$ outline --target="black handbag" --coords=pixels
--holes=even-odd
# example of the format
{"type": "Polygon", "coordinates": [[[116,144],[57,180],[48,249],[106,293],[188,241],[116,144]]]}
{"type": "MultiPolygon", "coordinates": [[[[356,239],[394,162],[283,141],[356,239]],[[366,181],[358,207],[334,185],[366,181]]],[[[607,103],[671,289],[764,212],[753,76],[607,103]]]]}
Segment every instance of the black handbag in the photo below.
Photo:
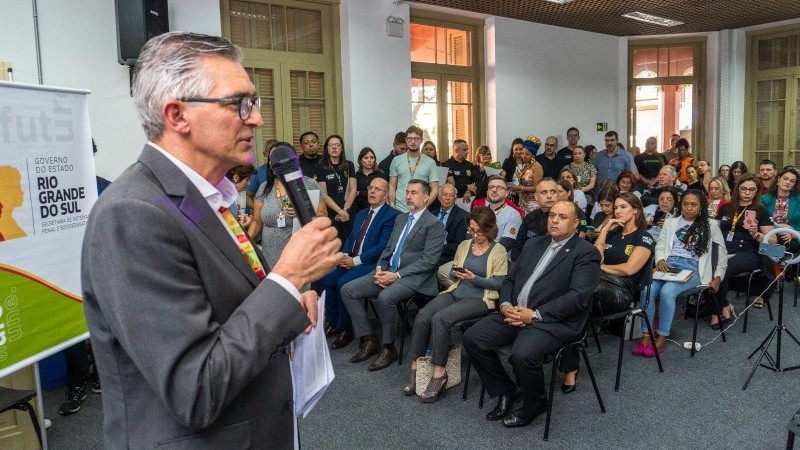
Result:
{"type": "Polygon", "coordinates": [[[593,299],[594,304],[593,307],[595,311],[599,311],[603,315],[610,314],[622,311],[629,307],[635,295],[635,289],[629,276],[624,278],[619,276],[601,272],[600,280],[594,292],[593,299]]]}

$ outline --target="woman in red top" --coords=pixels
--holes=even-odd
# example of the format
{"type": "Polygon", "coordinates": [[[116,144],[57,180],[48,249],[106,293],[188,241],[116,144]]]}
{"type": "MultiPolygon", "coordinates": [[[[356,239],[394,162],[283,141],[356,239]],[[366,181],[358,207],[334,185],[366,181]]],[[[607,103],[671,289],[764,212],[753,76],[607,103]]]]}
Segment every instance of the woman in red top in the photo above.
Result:
{"type": "Polygon", "coordinates": [[[723,205],[730,201],[730,192],[727,181],[723,177],[719,176],[714,178],[709,182],[708,189],[708,209],[709,217],[716,217],[719,211],[723,205]]]}

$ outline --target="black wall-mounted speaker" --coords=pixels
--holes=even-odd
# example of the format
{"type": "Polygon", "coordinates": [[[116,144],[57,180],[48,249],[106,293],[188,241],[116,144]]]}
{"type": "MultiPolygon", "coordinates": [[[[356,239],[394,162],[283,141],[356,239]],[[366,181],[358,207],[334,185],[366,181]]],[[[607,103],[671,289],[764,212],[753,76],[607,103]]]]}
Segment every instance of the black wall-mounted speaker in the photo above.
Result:
{"type": "Polygon", "coordinates": [[[169,31],[168,6],[168,0],[115,0],[116,18],[117,22],[118,60],[120,64],[131,66],[135,65],[142,47],[151,38],[169,31]]]}

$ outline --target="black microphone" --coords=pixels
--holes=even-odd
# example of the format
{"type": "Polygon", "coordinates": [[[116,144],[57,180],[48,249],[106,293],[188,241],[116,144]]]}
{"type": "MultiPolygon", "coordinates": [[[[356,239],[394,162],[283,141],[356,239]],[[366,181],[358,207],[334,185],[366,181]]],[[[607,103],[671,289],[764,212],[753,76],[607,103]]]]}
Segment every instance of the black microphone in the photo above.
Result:
{"type": "Polygon", "coordinates": [[[302,225],[306,225],[316,217],[316,213],[308,194],[307,189],[304,183],[303,174],[299,166],[298,157],[295,149],[291,144],[284,142],[279,142],[273,149],[269,157],[272,170],[284,186],[291,202],[302,225]]]}

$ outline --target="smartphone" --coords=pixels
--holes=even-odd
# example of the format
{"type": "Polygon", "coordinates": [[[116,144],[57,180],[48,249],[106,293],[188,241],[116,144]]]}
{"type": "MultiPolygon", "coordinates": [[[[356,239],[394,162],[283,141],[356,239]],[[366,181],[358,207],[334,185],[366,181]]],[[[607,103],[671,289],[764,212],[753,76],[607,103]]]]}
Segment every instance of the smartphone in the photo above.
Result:
{"type": "Polygon", "coordinates": [[[670,267],[669,266],[667,272],[670,273],[680,273],[681,271],[681,269],[670,267]]]}
{"type": "Polygon", "coordinates": [[[659,222],[665,218],[667,214],[666,212],[657,209],[653,216],[653,222],[652,222],[654,226],[658,226],[659,222]]]}
{"type": "Polygon", "coordinates": [[[745,210],[744,213],[744,226],[745,228],[749,228],[753,225],[757,223],[756,220],[756,211],[752,210],[745,210]]]}
{"type": "Polygon", "coordinates": [[[459,267],[455,266],[451,269],[455,272],[465,273],[466,271],[467,270],[462,267],[459,267]]]}
{"type": "Polygon", "coordinates": [[[595,227],[590,225],[589,225],[585,227],[585,230],[588,232],[595,232],[597,231],[595,227]]]}

